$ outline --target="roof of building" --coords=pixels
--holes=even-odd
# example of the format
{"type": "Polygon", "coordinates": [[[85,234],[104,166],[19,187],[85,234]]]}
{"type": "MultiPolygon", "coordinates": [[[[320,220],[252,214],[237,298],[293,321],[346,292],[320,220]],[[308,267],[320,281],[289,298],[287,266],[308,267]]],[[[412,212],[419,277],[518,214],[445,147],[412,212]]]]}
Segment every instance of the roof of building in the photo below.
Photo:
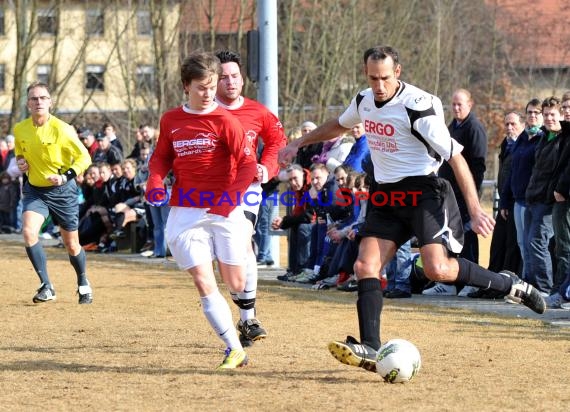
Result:
{"type": "Polygon", "coordinates": [[[506,52],[514,68],[557,68],[570,66],[570,29],[568,25],[570,18],[570,8],[566,0],[486,0],[488,7],[495,12],[494,16],[497,28],[504,34],[506,52]]]}
{"type": "Polygon", "coordinates": [[[236,33],[241,30],[245,32],[255,27],[255,0],[238,1],[232,0],[218,0],[214,1],[188,2],[183,5],[181,26],[181,30],[191,33],[208,33],[213,29],[217,35],[222,34],[236,33]]]}

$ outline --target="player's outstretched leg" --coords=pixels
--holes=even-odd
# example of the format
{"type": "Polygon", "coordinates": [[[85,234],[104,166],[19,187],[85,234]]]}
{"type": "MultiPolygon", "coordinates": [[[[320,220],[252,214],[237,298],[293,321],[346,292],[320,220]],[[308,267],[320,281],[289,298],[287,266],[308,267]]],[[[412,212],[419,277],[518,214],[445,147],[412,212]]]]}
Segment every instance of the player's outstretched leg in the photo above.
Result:
{"type": "Polygon", "coordinates": [[[517,275],[512,272],[504,270],[500,272],[502,275],[511,277],[512,281],[512,286],[508,295],[506,295],[505,299],[513,303],[523,304],[535,312],[541,314],[545,312],[546,306],[544,299],[538,290],[528,283],[519,278],[517,275]]]}
{"type": "Polygon", "coordinates": [[[457,258],[459,269],[457,280],[465,284],[474,286],[488,290],[493,290],[506,293],[505,299],[512,303],[523,304],[535,312],[540,314],[544,313],[546,306],[545,302],[539,291],[531,285],[521,279],[512,272],[506,270],[499,273],[493,272],[483,268],[475,263],[462,258],[457,258]]]}

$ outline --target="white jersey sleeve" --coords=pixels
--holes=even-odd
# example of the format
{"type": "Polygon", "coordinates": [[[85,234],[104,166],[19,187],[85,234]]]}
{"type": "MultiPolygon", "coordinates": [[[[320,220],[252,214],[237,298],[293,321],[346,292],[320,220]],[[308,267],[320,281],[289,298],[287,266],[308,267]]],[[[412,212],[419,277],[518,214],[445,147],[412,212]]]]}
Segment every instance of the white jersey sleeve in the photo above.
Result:
{"type": "Polygon", "coordinates": [[[353,98],[350,104],[342,115],[338,119],[340,125],[348,129],[350,129],[354,126],[362,122],[361,118],[358,111],[358,107],[357,100],[362,98],[362,92],[357,95],[357,96],[353,98]]]}
{"type": "Polygon", "coordinates": [[[415,99],[409,101],[407,107],[413,130],[416,131],[420,140],[423,138],[429,146],[431,148],[446,161],[456,154],[461,152],[464,147],[451,137],[444,121],[444,114],[441,100],[437,97],[426,93],[415,99]]]}
{"type": "Polygon", "coordinates": [[[358,123],[363,123],[374,169],[375,181],[383,183],[393,183],[410,176],[422,176],[436,173],[443,161],[464,149],[459,143],[452,139],[446,126],[440,99],[412,85],[400,81],[400,87],[392,98],[385,102],[376,102],[371,88],[362,91],[358,94],[338,120],[341,126],[349,128],[358,123]]]}

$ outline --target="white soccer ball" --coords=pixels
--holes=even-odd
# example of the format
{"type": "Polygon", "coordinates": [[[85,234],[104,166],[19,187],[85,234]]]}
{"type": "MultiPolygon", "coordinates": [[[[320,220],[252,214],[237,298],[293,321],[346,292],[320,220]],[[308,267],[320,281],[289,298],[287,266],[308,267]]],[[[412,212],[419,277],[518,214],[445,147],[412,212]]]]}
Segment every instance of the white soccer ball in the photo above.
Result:
{"type": "Polygon", "coordinates": [[[376,364],[377,372],[386,382],[393,383],[401,383],[409,381],[417,374],[421,367],[421,357],[419,351],[415,345],[408,341],[403,339],[392,339],[381,346],[377,353],[376,364]]]}

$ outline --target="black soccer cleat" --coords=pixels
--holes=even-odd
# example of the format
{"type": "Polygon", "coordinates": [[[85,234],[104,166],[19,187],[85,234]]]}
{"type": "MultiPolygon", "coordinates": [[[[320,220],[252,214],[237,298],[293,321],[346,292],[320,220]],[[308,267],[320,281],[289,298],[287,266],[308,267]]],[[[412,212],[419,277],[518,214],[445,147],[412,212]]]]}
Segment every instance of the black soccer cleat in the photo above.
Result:
{"type": "Polygon", "coordinates": [[[359,343],[354,337],[348,336],[344,342],[336,341],[329,343],[328,348],[329,352],[339,361],[347,365],[359,367],[371,372],[376,372],[376,363],[377,351],[368,345],[359,343]]]}
{"type": "Polygon", "coordinates": [[[267,333],[260,323],[257,319],[253,318],[245,321],[239,320],[236,326],[236,328],[240,334],[240,341],[244,347],[252,346],[254,341],[263,339],[267,337],[267,333]]]}
{"type": "Polygon", "coordinates": [[[90,285],[86,285],[84,286],[79,286],[77,292],[79,296],[78,303],[81,304],[91,304],[93,300],[93,294],[92,289],[90,285]]]}
{"type": "Polygon", "coordinates": [[[507,270],[499,272],[506,276],[510,276],[512,280],[512,285],[511,290],[508,295],[504,298],[512,303],[523,304],[535,312],[541,314],[545,313],[546,307],[544,299],[538,290],[528,283],[519,278],[517,275],[507,270]]]}

